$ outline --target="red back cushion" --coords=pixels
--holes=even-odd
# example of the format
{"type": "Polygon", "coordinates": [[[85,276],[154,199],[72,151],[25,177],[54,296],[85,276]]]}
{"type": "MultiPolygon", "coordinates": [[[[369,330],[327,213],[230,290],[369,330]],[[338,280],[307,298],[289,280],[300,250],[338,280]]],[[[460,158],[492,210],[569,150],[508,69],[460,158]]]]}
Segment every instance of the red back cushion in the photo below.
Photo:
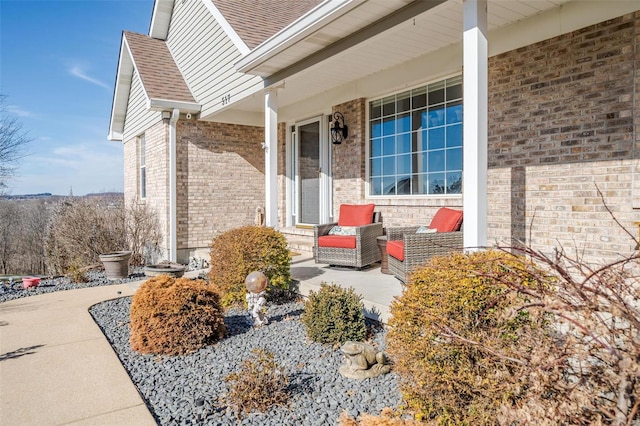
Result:
{"type": "Polygon", "coordinates": [[[455,210],[443,207],[437,211],[432,220],[429,226],[430,228],[435,229],[439,232],[451,232],[458,231],[462,223],[463,217],[463,211],[455,210]]]}
{"type": "Polygon", "coordinates": [[[373,223],[373,212],[376,204],[353,205],[351,204],[342,204],[340,207],[338,226],[360,226],[373,223]]]}
{"type": "Polygon", "coordinates": [[[387,242],[386,250],[387,248],[387,254],[401,261],[404,261],[404,242],[397,240],[392,240],[387,242]]]}

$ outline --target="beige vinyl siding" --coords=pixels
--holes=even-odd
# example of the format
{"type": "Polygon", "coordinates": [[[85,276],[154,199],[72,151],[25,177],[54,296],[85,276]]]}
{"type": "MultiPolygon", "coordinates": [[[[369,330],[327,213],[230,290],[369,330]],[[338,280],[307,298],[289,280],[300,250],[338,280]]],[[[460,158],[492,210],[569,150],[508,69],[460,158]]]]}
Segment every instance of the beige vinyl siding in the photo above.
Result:
{"type": "Polygon", "coordinates": [[[222,108],[222,98],[229,95],[231,103],[255,92],[262,87],[262,79],[256,76],[252,76],[236,72],[233,65],[241,56],[238,50],[222,28],[201,1],[184,2],[179,0],[175,2],[167,42],[168,46],[196,101],[202,105],[201,116],[206,116],[222,108]]]}
{"type": "Polygon", "coordinates": [[[141,134],[155,123],[161,121],[161,114],[156,111],[148,111],[147,106],[147,101],[138,72],[134,70],[127,108],[123,138],[126,141],[141,134]]]}

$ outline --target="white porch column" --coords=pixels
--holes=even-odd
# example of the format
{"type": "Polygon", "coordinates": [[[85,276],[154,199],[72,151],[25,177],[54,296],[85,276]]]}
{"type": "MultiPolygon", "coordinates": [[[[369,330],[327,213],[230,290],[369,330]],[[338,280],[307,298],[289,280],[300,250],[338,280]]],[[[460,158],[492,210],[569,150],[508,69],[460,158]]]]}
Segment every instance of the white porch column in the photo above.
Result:
{"type": "Polygon", "coordinates": [[[463,128],[464,147],[463,184],[464,235],[463,240],[464,246],[470,250],[487,245],[487,179],[488,107],[488,59],[487,26],[487,0],[464,0],[463,7],[464,32],[463,37],[463,115],[464,119],[463,128]]]}
{"type": "Polygon", "coordinates": [[[277,188],[277,154],[278,150],[277,131],[277,111],[278,107],[277,100],[277,93],[276,89],[268,89],[265,94],[265,130],[264,128],[265,140],[264,146],[265,152],[265,222],[266,226],[277,228],[278,221],[277,188]]]}

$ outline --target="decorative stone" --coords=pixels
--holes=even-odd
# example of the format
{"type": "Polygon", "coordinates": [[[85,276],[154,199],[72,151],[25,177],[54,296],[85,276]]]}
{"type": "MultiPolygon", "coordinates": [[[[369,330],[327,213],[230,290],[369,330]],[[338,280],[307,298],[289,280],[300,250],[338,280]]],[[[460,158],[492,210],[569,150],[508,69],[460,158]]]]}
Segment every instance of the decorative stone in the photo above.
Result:
{"type": "Polygon", "coordinates": [[[268,320],[266,316],[266,303],[265,292],[268,282],[267,278],[260,270],[249,273],[245,280],[245,285],[248,291],[246,298],[248,309],[253,319],[253,326],[261,326],[267,324],[268,320]]]}
{"type": "Polygon", "coordinates": [[[345,363],[339,369],[340,374],[345,377],[360,380],[368,378],[374,378],[389,372],[391,368],[387,363],[386,357],[383,352],[379,352],[372,346],[368,344],[360,342],[346,341],[339,350],[345,355],[345,363]]]}

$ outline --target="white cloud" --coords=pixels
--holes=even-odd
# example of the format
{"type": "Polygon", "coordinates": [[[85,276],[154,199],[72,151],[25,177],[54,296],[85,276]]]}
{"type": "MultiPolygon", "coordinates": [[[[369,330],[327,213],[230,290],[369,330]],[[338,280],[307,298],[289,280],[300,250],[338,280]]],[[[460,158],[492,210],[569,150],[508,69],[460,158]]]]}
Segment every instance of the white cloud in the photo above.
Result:
{"type": "Polygon", "coordinates": [[[89,82],[93,84],[107,89],[112,89],[109,85],[95,78],[89,76],[80,66],[76,65],[77,66],[73,66],[69,69],[69,73],[74,76],[89,82]]]}
{"type": "Polygon", "coordinates": [[[14,115],[21,117],[30,117],[32,114],[28,111],[24,110],[21,108],[15,105],[7,105],[5,108],[8,113],[14,115]]]}
{"type": "Polygon", "coordinates": [[[72,187],[74,195],[82,195],[87,193],[116,190],[123,191],[123,168],[122,149],[112,149],[111,143],[106,141],[92,142],[73,144],[53,147],[49,150],[40,150],[37,154],[25,158],[17,171],[15,179],[8,182],[10,192],[14,194],[21,194],[49,192],[59,195],[66,195],[72,187]]]}

